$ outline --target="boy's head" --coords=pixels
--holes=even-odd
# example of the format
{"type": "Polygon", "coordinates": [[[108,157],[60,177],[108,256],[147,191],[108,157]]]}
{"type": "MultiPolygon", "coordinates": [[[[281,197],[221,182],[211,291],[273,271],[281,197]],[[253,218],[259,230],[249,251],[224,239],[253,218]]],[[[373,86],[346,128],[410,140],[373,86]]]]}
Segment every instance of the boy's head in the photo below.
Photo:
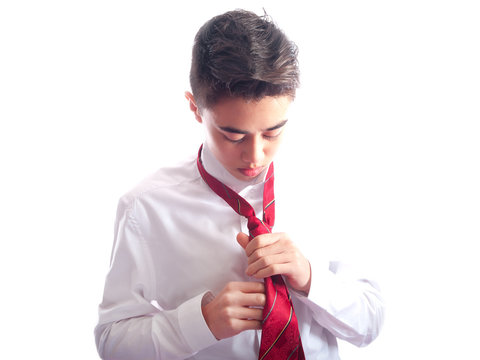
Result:
{"type": "Polygon", "coordinates": [[[297,60],[297,47],[265,16],[260,17],[248,11],[236,10],[213,18],[200,28],[195,39],[190,77],[193,94],[186,91],[185,95],[197,121],[205,125],[206,133],[206,144],[216,158],[230,174],[241,180],[251,180],[264,172],[274,157],[283,137],[283,130],[288,119],[288,110],[299,84],[299,72],[297,60]]]}
{"type": "Polygon", "coordinates": [[[196,35],[193,49],[190,81],[193,94],[197,106],[200,111],[213,106],[222,98],[239,97],[248,100],[259,100],[267,96],[288,96],[293,99],[299,83],[299,72],[297,58],[297,47],[293,42],[289,41],[283,32],[266,16],[259,16],[251,12],[240,10],[235,10],[213,18],[203,25],[196,35]]]}

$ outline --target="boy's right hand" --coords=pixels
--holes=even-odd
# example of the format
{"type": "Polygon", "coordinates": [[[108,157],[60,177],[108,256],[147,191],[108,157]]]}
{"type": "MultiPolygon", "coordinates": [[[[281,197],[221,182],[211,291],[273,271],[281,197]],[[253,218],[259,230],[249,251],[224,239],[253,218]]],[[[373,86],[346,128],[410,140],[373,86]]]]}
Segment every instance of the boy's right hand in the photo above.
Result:
{"type": "Polygon", "coordinates": [[[263,283],[257,282],[229,282],[223,289],[212,301],[202,307],[202,312],[206,322],[213,335],[218,339],[222,339],[231,337],[245,330],[261,329],[261,324],[263,317],[263,307],[265,304],[265,288],[263,283]]]}

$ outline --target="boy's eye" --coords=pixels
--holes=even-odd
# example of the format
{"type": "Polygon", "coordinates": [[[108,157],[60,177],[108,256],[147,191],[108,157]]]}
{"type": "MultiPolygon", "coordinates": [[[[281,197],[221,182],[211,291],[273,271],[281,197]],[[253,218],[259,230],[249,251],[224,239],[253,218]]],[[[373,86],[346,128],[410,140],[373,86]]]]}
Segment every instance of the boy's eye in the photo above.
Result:
{"type": "Polygon", "coordinates": [[[263,137],[267,139],[272,139],[278,137],[281,133],[281,129],[275,129],[277,130],[267,132],[263,134],[263,137]]]}
{"type": "Polygon", "coordinates": [[[245,136],[238,134],[224,134],[225,139],[233,143],[238,143],[243,141],[245,137],[245,136]]]}
{"type": "MultiPolygon", "coordinates": [[[[223,135],[227,141],[234,143],[240,143],[245,140],[245,136],[240,134],[224,133],[223,135]]],[[[281,129],[276,130],[267,132],[262,135],[265,139],[269,140],[273,140],[278,137],[281,133],[281,129]]]]}

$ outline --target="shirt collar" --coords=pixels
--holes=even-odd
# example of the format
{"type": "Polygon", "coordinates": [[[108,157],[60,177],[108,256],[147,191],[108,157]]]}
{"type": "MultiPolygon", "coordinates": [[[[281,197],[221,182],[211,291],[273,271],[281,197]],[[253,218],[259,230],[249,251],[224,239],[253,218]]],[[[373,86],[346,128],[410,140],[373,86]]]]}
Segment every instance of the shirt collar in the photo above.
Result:
{"type": "Polygon", "coordinates": [[[250,181],[246,181],[240,180],[236,178],[226,170],[223,166],[215,157],[205,142],[202,149],[201,159],[204,167],[207,172],[227,186],[238,193],[239,193],[245,189],[249,186],[260,184],[264,182],[268,169],[268,167],[261,173],[256,177],[250,181]]]}

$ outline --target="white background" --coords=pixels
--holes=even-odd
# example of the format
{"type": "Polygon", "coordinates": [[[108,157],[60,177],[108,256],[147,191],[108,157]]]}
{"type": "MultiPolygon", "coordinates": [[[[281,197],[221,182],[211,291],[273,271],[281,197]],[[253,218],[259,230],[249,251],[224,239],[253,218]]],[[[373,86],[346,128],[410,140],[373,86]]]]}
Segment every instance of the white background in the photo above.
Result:
{"type": "Polygon", "coordinates": [[[362,350],[341,342],[342,359],[478,359],[479,313],[480,168],[480,107],[480,13],[475,1],[328,1],[312,2],[250,1],[184,2],[124,1],[14,1],[0,3],[0,213],[1,336],[0,359],[97,359],[93,334],[113,237],[113,222],[118,198],[151,171],[195,152],[203,137],[202,130],[189,113],[182,93],[187,90],[191,45],[197,29],[212,16],[240,6],[262,14],[262,6],[299,46],[302,81],[282,155],[297,173],[310,165],[317,177],[319,252],[322,241],[334,242],[375,268],[389,308],[381,337],[362,350]]]}

